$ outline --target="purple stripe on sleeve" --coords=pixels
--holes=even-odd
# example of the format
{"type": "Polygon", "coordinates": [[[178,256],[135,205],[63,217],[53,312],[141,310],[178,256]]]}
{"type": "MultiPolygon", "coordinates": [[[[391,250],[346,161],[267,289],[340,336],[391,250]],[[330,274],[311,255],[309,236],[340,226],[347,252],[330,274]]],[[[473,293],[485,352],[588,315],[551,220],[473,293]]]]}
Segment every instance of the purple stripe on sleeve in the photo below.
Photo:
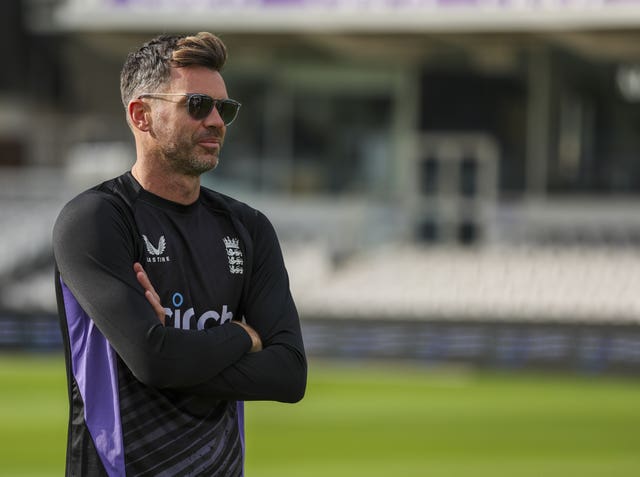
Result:
{"type": "Polygon", "coordinates": [[[241,444],[242,452],[242,476],[244,476],[245,455],[246,455],[245,443],[244,424],[244,401],[237,401],[236,404],[237,408],[237,412],[238,426],[241,444]]]}
{"type": "Polygon", "coordinates": [[[120,419],[117,370],[115,353],[95,324],[81,307],[61,278],[62,289],[70,342],[72,371],[83,400],[85,421],[101,460],[109,476],[125,476],[125,470],[122,429],[120,419]]]}

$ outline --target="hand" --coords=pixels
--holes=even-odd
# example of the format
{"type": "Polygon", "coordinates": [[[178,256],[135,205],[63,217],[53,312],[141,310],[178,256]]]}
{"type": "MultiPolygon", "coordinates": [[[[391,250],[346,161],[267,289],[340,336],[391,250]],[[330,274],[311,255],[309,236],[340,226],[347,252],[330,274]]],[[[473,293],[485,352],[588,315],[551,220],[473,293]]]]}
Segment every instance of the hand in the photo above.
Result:
{"type": "Polygon", "coordinates": [[[232,323],[236,324],[244,328],[249,335],[252,341],[252,346],[249,352],[252,353],[257,352],[262,350],[262,342],[260,337],[256,331],[252,327],[247,324],[240,321],[232,321],[232,323]]]}
{"type": "Polygon", "coordinates": [[[151,305],[162,325],[165,325],[165,311],[160,302],[160,298],[143,268],[140,263],[136,262],[133,267],[138,281],[145,291],[145,296],[151,305]]]}

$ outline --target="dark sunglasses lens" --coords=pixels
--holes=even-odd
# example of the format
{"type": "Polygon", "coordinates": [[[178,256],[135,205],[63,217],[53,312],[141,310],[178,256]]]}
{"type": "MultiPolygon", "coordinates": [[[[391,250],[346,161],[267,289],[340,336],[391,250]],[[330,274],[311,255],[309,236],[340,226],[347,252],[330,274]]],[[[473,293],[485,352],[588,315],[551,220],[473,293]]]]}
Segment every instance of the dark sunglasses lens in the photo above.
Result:
{"type": "Polygon", "coordinates": [[[216,107],[225,125],[231,124],[235,119],[238,113],[239,108],[239,104],[235,102],[226,100],[222,100],[217,102],[216,107]]]}
{"type": "Polygon", "coordinates": [[[204,95],[193,95],[189,97],[188,104],[188,111],[191,116],[195,119],[199,120],[207,117],[210,113],[213,107],[214,101],[211,97],[204,95]]]}

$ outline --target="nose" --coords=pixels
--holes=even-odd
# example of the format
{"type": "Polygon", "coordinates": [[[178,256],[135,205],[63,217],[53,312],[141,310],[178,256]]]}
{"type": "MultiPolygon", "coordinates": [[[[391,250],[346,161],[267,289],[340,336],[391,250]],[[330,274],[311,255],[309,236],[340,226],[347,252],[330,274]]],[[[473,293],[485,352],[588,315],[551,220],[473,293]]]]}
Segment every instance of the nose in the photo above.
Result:
{"type": "Polygon", "coordinates": [[[224,122],[217,108],[214,106],[208,116],[204,120],[205,125],[208,127],[224,128],[225,126],[224,122]]]}

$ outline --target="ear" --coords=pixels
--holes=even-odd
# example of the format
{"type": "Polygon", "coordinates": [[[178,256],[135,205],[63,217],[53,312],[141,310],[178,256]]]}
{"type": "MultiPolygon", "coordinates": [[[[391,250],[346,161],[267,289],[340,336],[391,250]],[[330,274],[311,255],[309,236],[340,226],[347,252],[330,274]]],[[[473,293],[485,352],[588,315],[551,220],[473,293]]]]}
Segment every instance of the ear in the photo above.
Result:
{"type": "Polygon", "coordinates": [[[141,99],[134,99],[129,102],[128,107],[128,114],[129,120],[132,126],[141,131],[146,132],[150,130],[151,124],[151,118],[146,104],[141,99]]]}

